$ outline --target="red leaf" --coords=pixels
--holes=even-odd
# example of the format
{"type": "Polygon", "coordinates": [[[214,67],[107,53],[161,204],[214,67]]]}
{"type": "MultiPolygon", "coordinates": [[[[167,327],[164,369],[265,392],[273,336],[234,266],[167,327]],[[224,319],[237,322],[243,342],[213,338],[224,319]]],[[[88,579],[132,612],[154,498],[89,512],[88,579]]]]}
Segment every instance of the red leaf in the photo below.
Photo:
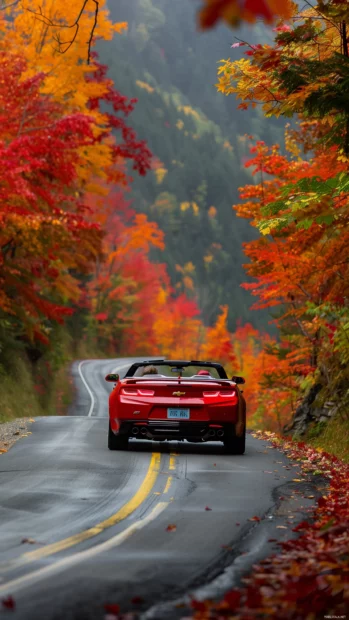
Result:
{"type": "Polygon", "coordinates": [[[247,589],[247,597],[246,601],[248,607],[255,608],[260,606],[262,601],[262,597],[259,590],[256,587],[250,586],[247,589]]]}
{"type": "Polygon", "coordinates": [[[248,520],[250,521],[254,521],[258,522],[261,521],[260,517],[256,516],[253,517],[248,520]]]}
{"type": "Polygon", "coordinates": [[[205,508],[206,511],[210,511],[213,509],[207,506],[205,508]]]}
{"type": "Polygon", "coordinates": [[[196,599],[192,599],[190,604],[193,609],[200,612],[205,612],[207,608],[207,603],[195,600],[196,599]]]}
{"type": "Polygon", "coordinates": [[[229,609],[233,611],[239,605],[241,597],[241,593],[237,590],[232,590],[227,593],[226,593],[224,597],[224,601],[229,604],[229,609]]]}
{"type": "Polygon", "coordinates": [[[2,599],[2,606],[6,609],[15,610],[16,606],[15,600],[14,600],[12,596],[8,596],[7,598],[2,599]]]}

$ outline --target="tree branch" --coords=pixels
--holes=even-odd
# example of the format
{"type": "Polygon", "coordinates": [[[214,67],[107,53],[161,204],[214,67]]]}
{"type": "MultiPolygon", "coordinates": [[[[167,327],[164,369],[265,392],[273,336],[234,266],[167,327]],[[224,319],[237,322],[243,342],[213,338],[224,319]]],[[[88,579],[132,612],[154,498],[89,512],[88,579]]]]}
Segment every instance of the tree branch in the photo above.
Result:
{"type": "MultiPolygon", "coordinates": [[[[71,40],[67,41],[62,41],[59,34],[54,35],[54,40],[58,43],[58,47],[57,51],[62,54],[67,52],[76,40],[79,30],[80,21],[89,1],[89,0],[83,0],[82,6],[75,20],[72,24],[68,24],[56,23],[44,14],[40,6],[38,12],[32,10],[28,8],[25,9],[34,15],[36,19],[51,27],[62,29],[74,29],[74,33],[71,40]],[[62,46],[67,46],[63,50],[62,46]]],[[[90,64],[91,56],[91,51],[95,30],[98,22],[99,0],[91,0],[95,4],[94,16],[94,20],[87,43],[87,64],[90,64]]],[[[16,0],[13,4],[17,4],[21,0],[16,0]]]]}

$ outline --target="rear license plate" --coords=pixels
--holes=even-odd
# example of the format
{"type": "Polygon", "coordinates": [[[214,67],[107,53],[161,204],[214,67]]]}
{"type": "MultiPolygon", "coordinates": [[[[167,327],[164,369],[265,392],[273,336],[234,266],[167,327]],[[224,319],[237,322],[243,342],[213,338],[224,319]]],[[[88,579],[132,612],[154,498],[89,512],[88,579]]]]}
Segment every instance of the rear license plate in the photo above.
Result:
{"type": "Polygon", "coordinates": [[[168,408],[167,411],[167,418],[170,419],[190,419],[190,409],[180,409],[168,408]]]}

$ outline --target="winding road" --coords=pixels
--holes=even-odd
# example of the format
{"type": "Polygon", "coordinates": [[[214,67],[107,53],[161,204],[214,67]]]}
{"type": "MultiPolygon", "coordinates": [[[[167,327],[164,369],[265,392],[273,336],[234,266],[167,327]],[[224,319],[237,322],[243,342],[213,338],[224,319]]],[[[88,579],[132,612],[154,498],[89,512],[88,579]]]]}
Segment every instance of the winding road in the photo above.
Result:
{"type": "MultiPolygon", "coordinates": [[[[75,363],[72,370],[76,388],[76,400],[67,417],[39,417],[31,427],[32,434],[18,441],[9,452],[0,456],[0,599],[7,601],[9,596],[15,601],[15,609],[0,608],[0,618],[19,620],[84,620],[105,618],[104,604],[119,604],[123,612],[135,610],[141,619],[181,618],[189,613],[184,610],[190,593],[199,598],[220,595],[229,587],[238,583],[240,578],[257,561],[277,549],[268,539],[286,540],[293,536],[291,524],[304,519],[304,513],[314,501],[295,494],[294,478],[298,478],[298,467],[266,443],[248,435],[246,455],[242,456],[225,455],[222,444],[161,443],[131,440],[127,452],[111,452],[107,449],[108,411],[108,393],[112,387],[103,380],[107,372],[118,372],[122,377],[135,358],[109,360],[91,360],[75,363]]],[[[315,493],[309,481],[302,482],[303,495],[315,493]]],[[[248,385],[245,391],[248,400],[248,385]]]]}

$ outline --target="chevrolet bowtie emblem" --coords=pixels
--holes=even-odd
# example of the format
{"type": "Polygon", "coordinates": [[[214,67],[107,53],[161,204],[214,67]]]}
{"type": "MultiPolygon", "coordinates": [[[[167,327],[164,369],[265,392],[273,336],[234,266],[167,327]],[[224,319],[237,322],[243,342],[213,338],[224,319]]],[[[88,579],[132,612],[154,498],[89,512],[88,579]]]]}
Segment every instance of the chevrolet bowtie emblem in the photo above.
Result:
{"type": "Polygon", "coordinates": [[[184,393],[186,392],[182,392],[178,391],[179,392],[173,392],[173,396],[177,396],[179,397],[186,394],[184,393]]]}

